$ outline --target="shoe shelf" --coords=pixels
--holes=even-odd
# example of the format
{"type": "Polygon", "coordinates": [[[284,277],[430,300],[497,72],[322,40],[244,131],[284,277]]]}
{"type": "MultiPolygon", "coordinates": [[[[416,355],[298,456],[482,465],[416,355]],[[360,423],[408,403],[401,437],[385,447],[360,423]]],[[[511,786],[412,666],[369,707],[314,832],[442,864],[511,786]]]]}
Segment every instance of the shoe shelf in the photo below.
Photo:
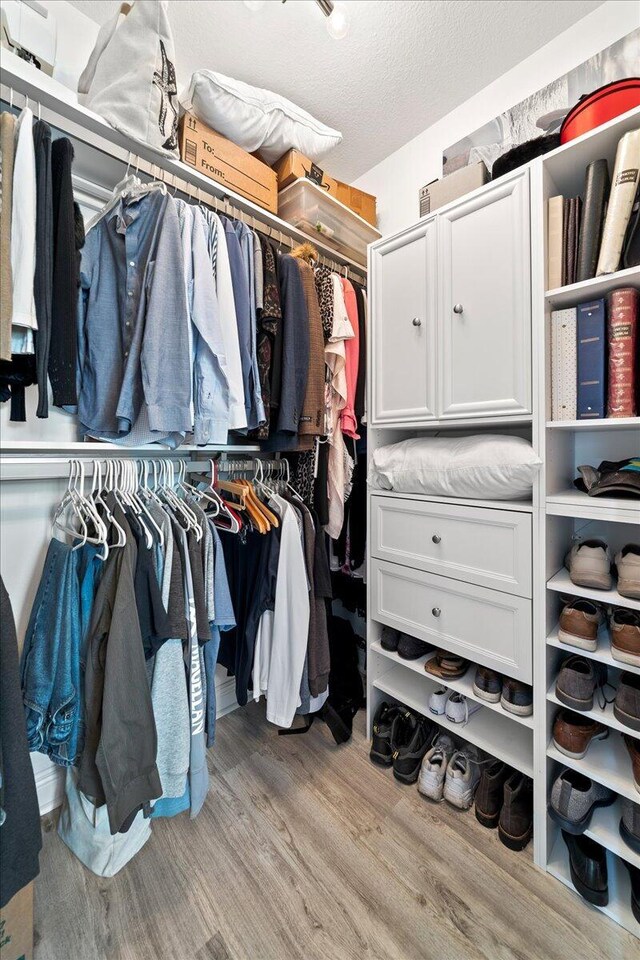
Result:
{"type": "Polygon", "coordinates": [[[425,656],[411,661],[403,659],[393,652],[385,650],[378,641],[371,644],[370,649],[394,663],[427,678],[437,684],[464,695],[470,700],[479,703],[484,707],[495,712],[499,715],[531,729],[534,727],[533,715],[529,716],[519,716],[503,709],[500,703],[490,703],[478,696],[474,691],[473,687],[474,663],[472,663],[467,672],[462,678],[455,680],[442,680],[427,673],[424,668],[427,661],[435,656],[435,650],[425,656]]]}
{"type": "Polygon", "coordinates": [[[494,711],[481,708],[471,716],[466,724],[454,723],[444,716],[435,716],[428,710],[429,695],[441,686],[435,678],[431,678],[425,673],[421,676],[414,671],[405,669],[404,665],[395,664],[385,673],[372,682],[375,688],[431,720],[454,735],[475,745],[489,754],[528,776],[533,778],[533,753],[532,732],[521,725],[510,723],[504,716],[500,716],[494,711]]]}
{"type": "Polygon", "coordinates": [[[576,890],[571,879],[568,852],[559,830],[547,864],[547,871],[576,894],[582,903],[588,908],[601,911],[623,927],[637,937],[640,931],[640,927],[633,914],[631,907],[631,886],[628,872],[620,859],[609,852],[607,858],[609,901],[606,907],[598,907],[587,902],[576,890]]]}
{"type": "MultiPolygon", "coordinates": [[[[598,706],[594,699],[594,708],[586,711],[573,711],[579,712],[581,716],[588,717],[597,721],[612,729],[636,737],[640,736],[640,731],[637,731],[622,723],[614,716],[613,703],[607,703],[603,710],[598,706]]],[[[556,695],[555,690],[555,680],[547,692],[547,700],[561,708],[570,710],[573,708],[565,706],[556,695]]]]}
{"type": "Polygon", "coordinates": [[[594,420],[546,421],[546,428],[554,430],[576,431],[623,430],[629,430],[640,431],[640,417],[618,418],[611,417],[594,420]]]}
{"type": "Polygon", "coordinates": [[[563,643],[558,637],[558,625],[554,630],[547,638],[547,644],[564,652],[568,655],[577,655],[600,662],[607,666],[637,674],[640,674],[640,665],[632,665],[623,663],[612,657],[609,634],[606,628],[600,630],[597,639],[597,648],[594,652],[586,650],[563,643]]]}
{"type": "Polygon", "coordinates": [[[640,804],[640,792],[635,784],[632,771],[631,759],[621,735],[612,731],[607,739],[591,743],[585,756],[580,759],[567,756],[558,749],[551,740],[547,748],[547,756],[565,766],[576,770],[595,781],[608,787],[618,794],[640,804]]]}
{"type": "Polygon", "coordinates": [[[634,286],[640,289],[640,267],[635,266],[610,274],[590,279],[547,291],[545,297],[552,309],[560,309],[604,297],[613,290],[623,286],[634,286]]]}
{"type": "Polygon", "coordinates": [[[598,602],[604,605],[620,607],[636,610],[640,610],[640,601],[624,597],[615,590],[600,590],[581,587],[572,583],[568,571],[562,569],[547,581],[547,589],[571,596],[585,597],[598,602]]]}
{"type": "MultiPolygon", "coordinates": [[[[609,807],[600,807],[595,810],[589,827],[585,831],[585,835],[600,843],[604,847],[634,866],[640,869],[640,855],[627,844],[620,834],[619,826],[622,814],[621,804],[619,799],[609,807]]],[[[640,794],[637,800],[640,804],[640,794]]]]}
{"type": "Polygon", "coordinates": [[[622,522],[640,524],[640,501],[636,500],[602,496],[592,497],[575,489],[564,491],[546,497],[546,512],[551,515],[573,517],[611,522],[622,522]]]}

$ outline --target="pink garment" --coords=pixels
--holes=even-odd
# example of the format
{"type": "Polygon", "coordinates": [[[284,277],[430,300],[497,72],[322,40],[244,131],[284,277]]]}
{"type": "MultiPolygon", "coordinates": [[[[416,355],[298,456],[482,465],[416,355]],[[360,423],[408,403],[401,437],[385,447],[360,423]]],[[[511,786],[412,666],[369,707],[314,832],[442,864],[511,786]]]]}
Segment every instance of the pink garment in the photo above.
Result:
{"type": "Polygon", "coordinates": [[[358,427],[354,408],[359,359],[359,332],[357,303],[354,288],[348,279],[341,278],[345,303],[349,320],[354,332],[353,338],[345,341],[346,369],[347,399],[340,416],[340,426],[343,433],[347,436],[355,440],[359,439],[358,427]]]}

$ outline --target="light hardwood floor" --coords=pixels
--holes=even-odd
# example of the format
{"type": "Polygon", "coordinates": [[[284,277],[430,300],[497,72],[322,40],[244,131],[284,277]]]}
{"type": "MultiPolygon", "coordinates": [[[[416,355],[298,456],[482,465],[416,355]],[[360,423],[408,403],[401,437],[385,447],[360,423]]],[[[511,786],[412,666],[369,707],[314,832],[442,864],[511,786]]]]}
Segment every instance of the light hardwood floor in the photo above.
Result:
{"type": "Polygon", "coordinates": [[[262,719],[263,707],[254,705],[219,720],[217,745],[209,752],[212,784],[206,804],[195,822],[185,817],[154,823],[152,838],[138,856],[114,879],[99,879],[85,869],[56,836],[54,818],[47,818],[40,876],[36,884],[36,960],[361,960],[603,960],[639,960],[638,941],[532,865],[529,851],[517,855],[500,845],[495,831],[482,829],[473,815],[422,800],[415,787],[405,787],[368,761],[363,714],[358,715],[353,741],[338,749],[321,722],[306,736],[282,737],[262,719]]]}

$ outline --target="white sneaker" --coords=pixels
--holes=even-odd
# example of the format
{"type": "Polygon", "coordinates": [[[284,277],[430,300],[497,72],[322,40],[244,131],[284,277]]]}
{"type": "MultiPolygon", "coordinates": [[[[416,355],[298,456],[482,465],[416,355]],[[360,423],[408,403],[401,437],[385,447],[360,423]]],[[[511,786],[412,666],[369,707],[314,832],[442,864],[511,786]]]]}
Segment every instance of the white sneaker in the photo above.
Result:
{"type": "Polygon", "coordinates": [[[610,590],[612,585],[611,566],[611,553],[608,546],[602,539],[588,539],[575,543],[572,547],[565,560],[565,565],[568,569],[571,581],[577,585],[593,589],[610,590]]]}
{"type": "Polygon", "coordinates": [[[617,589],[619,594],[625,597],[633,599],[640,599],[640,544],[628,544],[615,556],[618,578],[617,589]]]}
{"type": "Polygon", "coordinates": [[[443,793],[445,799],[459,809],[466,810],[470,808],[480,779],[480,764],[484,755],[475,747],[471,745],[467,746],[453,754],[447,767],[443,793]]]}
{"type": "Polygon", "coordinates": [[[439,801],[443,800],[443,789],[447,767],[455,749],[454,739],[448,734],[442,733],[435,738],[433,745],[426,754],[422,762],[418,783],[419,792],[432,800],[439,801]]]}
{"type": "Polygon", "coordinates": [[[445,715],[451,722],[466,725],[470,716],[482,707],[480,704],[474,701],[469,701],[466,696],[459,693],[452,693],[446,701],[445,715]]]}
{"type": "Polygon", "coordinates": [[[440,687],[430,695],[429,702],[429,711],[433,714],[439,716],[444,715],[448,698],[451,696],[451,692],[445,687],[440,687]]]}

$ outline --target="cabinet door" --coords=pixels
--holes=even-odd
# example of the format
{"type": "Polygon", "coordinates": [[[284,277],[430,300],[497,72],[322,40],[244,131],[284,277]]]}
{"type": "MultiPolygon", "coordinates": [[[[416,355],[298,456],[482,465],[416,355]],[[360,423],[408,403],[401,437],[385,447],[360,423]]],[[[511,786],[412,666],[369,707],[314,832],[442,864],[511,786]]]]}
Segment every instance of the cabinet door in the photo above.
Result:
{"type": "Polygon", "coordinates": [[[374,247],[371,252],[372,315],[371,320],[371,424],[393,422],[417,422],[434,419],[436,391],[435,328],[436,302],[436,219],[430,219],[374,247]]]}
{"type": "Polygon", "coordinates": [[[440,417],[509,416],[531,412],[531,323],[529,194],[528,175],[525,171],[444,212],[438,219],[439,241],[439,322],[438,337],[440,345],[439,390],[440,417]]]}

